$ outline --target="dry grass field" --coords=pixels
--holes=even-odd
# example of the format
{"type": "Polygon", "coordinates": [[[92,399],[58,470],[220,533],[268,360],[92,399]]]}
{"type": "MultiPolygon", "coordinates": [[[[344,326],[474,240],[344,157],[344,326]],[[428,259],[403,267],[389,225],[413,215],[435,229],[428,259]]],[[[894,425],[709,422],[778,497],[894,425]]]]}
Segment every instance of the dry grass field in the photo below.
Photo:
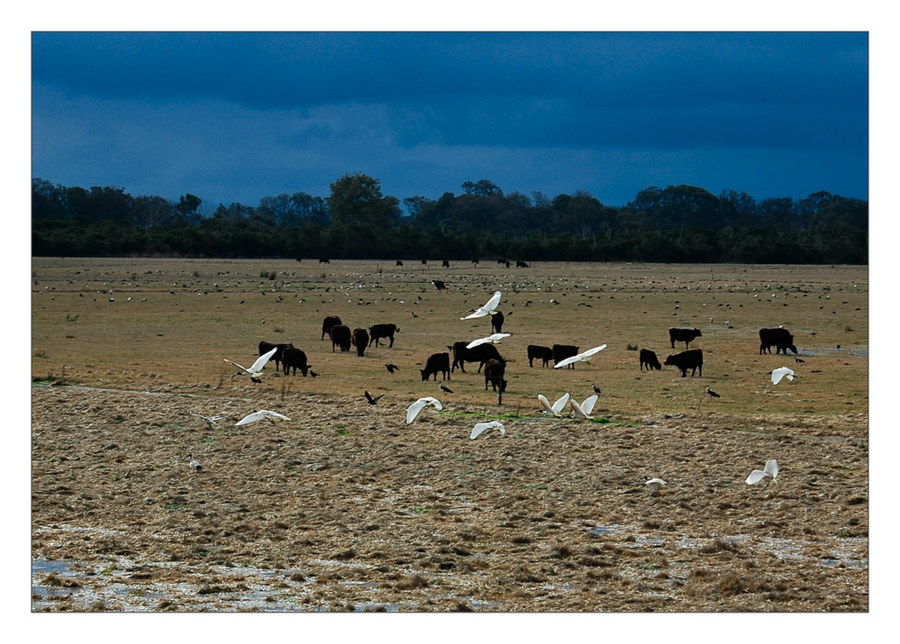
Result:
{"type": "Polygon", "coordinates": [[[869,610],[868,275],[866,267],[539,263],[527,269],[495,264],[345,261],[109,259],[32,259],[32,611],[124,611],[859,612],[869,610]],[[508,389],[500,403],[472,362],[452,373],[447,394],[418,373],[428,355],[491,333],[489,318],[459,320],[500,289],[508,336],[497,347],[507,360],[508,389]],[[663,361],[671,352],[668,328],[700,328],[704,362],[702,376],[682,378],[674,367],[641,372],[637,348],[651,348],[663,361]],[[325,315],[339,315],[350,328],[393,322],[400,327],[393,346],[371,346],[362,357],[334,350],[320,332],[325,315]],[[224,361],[252,364],[260,341],[288,342],[305,351],[316,377],[280,374],[271,362],[257,385],[224,361]],[[558,343],[608,348],[572,369],[529,367],[525,346],[558,343]],[[602,391],[591,421],[542,415],[536,396],[587,398],[595,385],[602,391]],[[793,332],[799,355],[759,355],[758,328],[783,326],[793,332]],[[776,482],[745,485],[747,475],[773,457],[781,468],[776,482]],[[440,398],[444,410],[427,409],[409,426],[405,408],[425,394],[440,398]],[[236,427],[237,419],[260,408],[291,418],[236,427]],[[476,421],[503,421],[506,435],[493,431],[468,439],[476,421]],[[794,368],[797,379],[773,385],[768,374],[780,365],[794,368]],[[668,481],[655,495],[644,484],[645,475],[668,481]],[[194,414],[229,416],[210,427],[194,414]],[[385,395],[375,406],[367,404],[362,392],[385,395]],[[203,464],[199,473],[188,467],[188,453],[203,464]]]}

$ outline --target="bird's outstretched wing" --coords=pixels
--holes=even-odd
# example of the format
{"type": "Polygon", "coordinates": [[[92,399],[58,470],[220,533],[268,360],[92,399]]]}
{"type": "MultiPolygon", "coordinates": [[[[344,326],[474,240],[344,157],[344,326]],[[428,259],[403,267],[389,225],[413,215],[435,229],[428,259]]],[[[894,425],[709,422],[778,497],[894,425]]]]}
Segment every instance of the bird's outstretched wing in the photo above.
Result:
{"type": "Polygon", "coordinates": [[[555,416],[558,416],[558,412],[553,409],[548,400],[543,394],[538,394],[538,398],[540,402],[544,409],[542,411],[547,414],[555,416]]]}
{"type": "Polygon", "coordinates": [[[467,344],[466,348],[470,349],[485,343],[499,343],[502,339],[511,335],[510,333],[495,333],[488,337],[475,340],[467,344]]]}
{"type": "Polygon", "coordinates": [[[500,291],[496,291],[486,304],[476,310],[472,313],[459,319],[463,319],[461,320],[483,317],[491,314],[499,304],[502,295],[500,291]]]}
{"type": "Polygon", "coordinates": [[[406,421],[408,425],[413,422],[424,407],[430,404],[439,410],[443,409],[442,405],[435,397],[423,397],[414,402],[408,409],[407,414],[406,421]]]}
{"type": "Polygon", "coordinates": [[[274,355],[278,349],[277,347],[260,356],[253,364],[249,370],[250,371],[255,374],[257,374],[262,371],[264,367],[267,363],[274,355]]]}
{"type": "Polygon", "coordinates": [[[240,426],[255,422],[267,418],[271,419],[278,418],[276,419],[290,420],[290,418],[282,414],[267,410],[260,410],[249,414],[237,422],[235,426],[240,426]]]}
{"type": "Polygon", "coordinates": [[[764,470],[767,474],[773,478],[773,481],[777,477],[779,470],[777,462],[775,459],[771,459],[766,462],[764,470]]]}
{"type": "Polygon", "coordinates": [[[591,357],[600,351],[604,350],[607,346],[607,343],[599,346],[592,348],[580,354],[580,359],[584,361],[589,361],[591,357]]]}
{"type": "Polygon", "coordinates": [[[593,394],[581,403],[581,408],[585,415],[589,417],[592,412],[595,405],[599,397],[597,394],[593,394]]]}
{"type": "Polygon", "coordinates": [[[746,482],[749,486],[757,483],[761,480],[767,476],[766,472],[759,470],[753,470],[747,478],[746,482]]]}
{"type": "Polygon", "coordinates": [[[470,439],[474,440],[485,431],[491,428],[497,428],[501,434],[505,436],[505,428],[503,424],[498,421],[477,423],[474,427],[470,435],[470,439]]]}
{"type": "Polygon", "coordinates": [[[787,367],[781,367],[774,369],[771,375],[773,385],[777,385],[782,379],[785,375],[789,380],[793,380],[794,376],[794,371],[787,367]]]}
{"type": "Polygon", "coordinates": [[[374,397],[367,391],[364,392],[364,393],[367,400],[370,404],[376,404],[384,395],[385,394],[381,394],[379,395],[374,397]]]}

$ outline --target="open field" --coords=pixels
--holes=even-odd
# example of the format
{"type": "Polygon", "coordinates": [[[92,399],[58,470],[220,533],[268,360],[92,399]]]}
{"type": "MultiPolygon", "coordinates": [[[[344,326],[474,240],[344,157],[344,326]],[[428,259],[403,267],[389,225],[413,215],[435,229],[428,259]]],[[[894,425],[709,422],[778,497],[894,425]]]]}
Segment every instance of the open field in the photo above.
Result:
{"type": "Polygon", "coordinates": [[[345,611],[868,611],[868,277],[866,267],[601,264],[552,263],[517,269],[486,261],[477,266],[353,261],[89,259],[32,259],[32,608],[36,611],[345,611]],[[502,405],[472,363],[452,374],[447,395],[418,374],[428,355],[491,333],[489,318],[459,320],[499,289],[509,337],[497,346],[509,361],[502,405]],[[639,371],[637,347],[654,349],[662,362],[671,352],[667,330],[674,326],[702,329],[703,376],[681,378],[679,370],[639,371]],[[269,365],[260,384],[253,384],[222,359],[252,364],[259,341],[288,342],[305,351],[318,377],[284,376],[269,365]],[[353,328],[391,321],[401,327],[393,346],[370,347],[364,356],[336,351],[321,336],[321,320],[332,313],[353,328]],[[608,348],[574,369],[528,367],[526,345],[558,343],[608,348]],[[587,398],[594,384],[602,391],[591,421],[545,416],[535,396],[587,398]],[[793,356],[759,355],[758,328],[781,325],[792,331],[802,364],[793,356]],[[744,478],[771,457],[779,461],[778,483],[745,485],[744,478]],[[286,414],[291,420],[234,427],[236,419],[260,407],[286,414]],[[424,394],[439,397],[445,410],[428,409],[407,427],[406,406],[424,394]],[[496,418],[507,431],[468,439],[474,422],[496,418]],[[777,366],[792,366],[798,378],[773,386],[768,373],[777,366]],[[230,419],[211,428],[191,414],[228,414],[230,419]],[[652,496],[642,477],[663,477],[669,484],[652,496]],[[367,405],[362,391],[385,395],[377,405],[367,405]],[[204,465],[200,473],[188,468],[189,452],[204,465]],[[444,279],[448,290],[436,291],[432,279],[444,279]]]}

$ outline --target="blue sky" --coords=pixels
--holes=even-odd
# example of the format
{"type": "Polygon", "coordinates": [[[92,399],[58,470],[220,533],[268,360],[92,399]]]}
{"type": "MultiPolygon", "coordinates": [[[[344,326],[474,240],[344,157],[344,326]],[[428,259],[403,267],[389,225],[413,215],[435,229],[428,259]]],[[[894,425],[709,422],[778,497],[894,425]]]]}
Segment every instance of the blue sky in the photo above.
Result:
{"type": "Polygon", "coordinates": [[[159,195],[173,200],[190,191],[203,199],[205,211],[233,201],[255,206],[262,197],[300,191],[326,197],[331,183],[346,173],[362,172],[380,180],[383,192],[401,199],[417,194],[436,199],[446,192],[460,193],[462,182],[489,178],[506,192],[557,194],[585,190],[610,206],[624,205],[645,187],[690,184],[718,193],[726,189],[746,192],[754,197],[802,197],[820,190],[868,200],[869,42],[866,32],[102,32],[33,32],[32,37],[32,176],[66,185],[122,187],[132,195],[159,195]]]}

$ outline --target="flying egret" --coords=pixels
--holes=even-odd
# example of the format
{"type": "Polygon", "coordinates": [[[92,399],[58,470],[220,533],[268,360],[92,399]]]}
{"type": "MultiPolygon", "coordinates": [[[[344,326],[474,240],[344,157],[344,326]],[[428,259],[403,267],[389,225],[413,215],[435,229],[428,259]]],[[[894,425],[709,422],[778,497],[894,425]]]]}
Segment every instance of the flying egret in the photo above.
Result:
{"type": "Polygon", "coordinates": [[[542,394],[538,394],[538,398],[544,408],[541,412],[556,417],[561,417],[561,411],[569,401],[570,393],[566,393],[561,397],[551,406],[547,398],[542,394]]]}
{"type": "Polygon", "coordinates": [[[580,404],[573,399],[569,399],[569,405],[577,418],[586,419],[592,419],[591,413],[599,397],[597,394],[593,394],[586,399],[580,404]]]}
{"type": "Polygon", "coordinates": [[[753,470],[747,478],[745,482],[749,485],[755,484],[765,478],[771,478],[774,484],[779,471],[777,462],[775,459],[771,459],[766,462],[764,470],[753,470]]]}
{"type": "Polygon", "coordinates": [[[505,429],[503,424],[498,421],[492,421],[488,422],[482,422],[475,425],[470,435],[470,439],[474,440],[485,431],[491,428],[497,428],[502,435],[505,436],[505,429]]]}
{"type": "Polygon", "coordinates": [[[647,486],[650,488],[652,493],[654,494],[662,487],[668,484],[666,481],[660,478],[652,478],[645,476],[644,478],[646,487],[647,486]]]}
{"type": "Polygon", "coordinates": [[[219,421],[229,417],[225,415],[205,416],[201,414],[197,413],[191,413],[191,415],[200,418],[210,426],[214,426],[219,421]]]}
{"type": "Polygon", "coordinates": [[[608,346],[604,344],[597,347],[595,347],[586,351],[562,360],[554,365],[554,369],[558,369],[569,365],[578,361],[583,361],[590,362],[591,357],[608,346]]]}
{"type": "Polygon", "coordinates": [[[264,419],[268,419],[271,421],[275,419],[292,420],[286,416],[279,413],[267,410],[260,410],[249,414],[236,423],[235,426],[240,426],[255,422],[264,419]]]}
{"type": "Polygon", "coordinates": [[[187,458],[189,463],[190,468],[195,471],[202,471],[202,465],[198,461],[193,458],[192,454],[188,454],[187,458]]]}
{"type": "Polygon", "coordinates": [[[780,367],[773,370],[771,376],[773,385],[777,385],[785,375],[791,382],[794,378],[795,372],[791,369],[787,367],[780,367]]]}
{"type": "Polygon", "coordinates": [[[492,314],[499,304],[501,297],[501,291],[496,291],[486,304],[476,310],[472,313],[459,319],[463,320],[477,318],[486,316],[492,314]]]}
{"type": "Polygon", "coordinates": [[[490,336],[472,341],[466,345],[467,350],[480,345],[488,343],[499,343],[502,339],[510,336],[510,333],[495,333],[490,336]]]}
{"type": "Polygon", "coordinates": [[[373,405],[377,403],[385,394],[381,394],[375,397],[371,396],[368,391],[364,392],[365,397],[369,404],[373,405]]]}
{"type": "Polygon", "coordinates": [[[225,359],[224,361],[234,365],[243,370],[233,375],[243,375],[245,374],[250,376],[251,381],[258,383],[260,382],[259,378],[266,364],[274,355],[279,348],[275,347],[270,351],[260,356],[249,369],[235,362],[225,359]]]}
{"type": "Polygon", "coordinates": [[[426,396],[419,399],[412,404],[407,410],[406,423],[409,424],[415,420],[421,410],[428,405],[433,405],[436,409],[440,410],[444,409],[442,405],[435,397],[426,396]]]}

